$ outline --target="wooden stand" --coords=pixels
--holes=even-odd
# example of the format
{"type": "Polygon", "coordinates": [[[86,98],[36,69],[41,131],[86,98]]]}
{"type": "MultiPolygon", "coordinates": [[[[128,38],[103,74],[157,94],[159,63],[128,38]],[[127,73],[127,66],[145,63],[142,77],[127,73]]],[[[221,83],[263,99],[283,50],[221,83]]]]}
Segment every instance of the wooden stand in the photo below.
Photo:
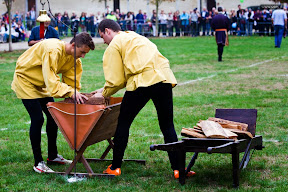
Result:
{"type": "MultiPolygon", "coordinates": [[[[96,176],[103,177],[114,177],[114,175],[104,174],[100,174],[94,173],[88,162],[89,161],[107,161],[105,158],[109,152],[114,146],[113,142],[111,138],[114,136],[116,129],[119,115],[120,111],[121,99],[114,98],[110,98],[110,105],[106,107],[107,106],[101,105],[93,105],[77,104],[77,123],[76,156],[71,164],[65,172],[54,172],[63,175],[68,175],[75,174],[81,176],[81,177],[86,176],[92,177],[96,176]],[[109,144],[107,148],[99,159],[86,159],[83,154],[87,148],[89,146],[105,140],[107,140],[109,144]],[[83,164],[87,171],[87,173],[70,173],[79,161],[83,164]]],[[[74,103],[53,102],[47,103],[47,106],[49,111],[54,119],[69,145],[72,150],[74,150],[74,126],[73,122],[74,114],[74,103]]],[[[126,161],[134,161],[145,165],[146,160],[123,160],[126,161]]]]}
{"type": "Polygon", "coordinates": [[[209,154],[216,153],[228,153],[232,154],[233,176],[233,187],[238,189],[239,185],[239,179],[240,171],[248,165],[250,158],[250,149],[261,150],[265,147],[262,144],[262,136],[258,135],[255,136],[257,113],[257,109],[216,109],[216,113],[215,117],[224,119],[248,124],[248,130],[254,137],[251,139],[240,139],[236,141],[232,139],[221,139],[199,138],[184,138],[180,141],[172,143],[157,145],[151,145],[149,150],[178,151],[179,167],[179,181],[183,186],[185,183],[185,178],[186,174],[190,171],[196,160],[200,152],[209,154]],[[187,167],[185,171],[186,152],[195,152],[195,153],[187,167]],[[244,152],[241,162],[239,160],[239,153],[244,152]]]}

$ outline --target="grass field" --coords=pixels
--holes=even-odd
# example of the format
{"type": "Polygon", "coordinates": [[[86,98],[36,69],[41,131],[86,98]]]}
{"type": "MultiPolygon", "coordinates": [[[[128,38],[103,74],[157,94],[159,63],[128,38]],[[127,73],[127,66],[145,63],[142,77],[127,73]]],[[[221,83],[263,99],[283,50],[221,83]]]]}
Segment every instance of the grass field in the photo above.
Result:
{"type": "MultiPolygon", "coordinates": [[[[254,108],[258,110],[256,134],[263,136],[265,149],[254,153],[250,162],[240,175],[240,187],[238,191],[288,191],[288,178],[287,174],[288,166],[288,136],[288,98],[288,72],[287,39],[283,40],[281,49],[274,49],[274,37],[230,37],[230,46],[224,48],[223,62],[217,62],[215,39],[212,37],[153,39],[151,40],[158,45],[160,52],[169,59],[179,85],[174,88],[174,119],[176,131],[180,138],[181,128],[194,126],[199,119],[206,119],[214,114],[216,108],[254,108]]],[[[112,179],[92,178],[85,181],[74,183],[68,183],[65,177],[54,175],[41,175],[33,172],[33,157],[29,137],[29,117],[23,105],[10,88],[16,61],[22,51],[17,51],[10,53],[0,53],[1,70],[0,93],[0,191],[168,191],[232,191],[232,173],[231,154],[200,154],[193,169],[198,175],[186,180],[186,184],[182,186],[172,176],[167,155],[164,151],[149,151],[150,144],[162,144],[163,140],[158,124],[156,110],[150,101],[136,118],[131,128],[128,147],[125,154],[125,158],[146,160],[146,167],[132,162],[124,162],[122,168],[122,176],[112,179]]],[[[101,87],[104,83],[101,61],[106,45],[96,45],[96,49],[88,54],[84,60],[84,71],[82,81],[83,88],[81,92],[89,92],[101,87]]],[[[101,142],[89,147],[84,154],[88,158],[99,158],[106,147],[107,142],[101,142]]],[[[72,159],[74,154],[59,131],[58,140],[58,149],[60,154],[67,158],[72,159]]],[[[102,172],[111,162],[91,163],[92,169],[96,172],[102,172]]],[[[47,158],[47,141],[44,127],[43,126],[42,143],[43,158],[47,158]]],[[[64,171],[66,166],[50,166],[57,171],[64,171]]],[[[85,168],[79,163],[76,170],[85,172],[85,168]]],[[[193,154],[187,152],[187,163],[193,154]]],[[[117,96],[123,95],[124,91],[120,91],[117,96]]],[[[110,153],[108,158],[113,157],[110,153]]]]}

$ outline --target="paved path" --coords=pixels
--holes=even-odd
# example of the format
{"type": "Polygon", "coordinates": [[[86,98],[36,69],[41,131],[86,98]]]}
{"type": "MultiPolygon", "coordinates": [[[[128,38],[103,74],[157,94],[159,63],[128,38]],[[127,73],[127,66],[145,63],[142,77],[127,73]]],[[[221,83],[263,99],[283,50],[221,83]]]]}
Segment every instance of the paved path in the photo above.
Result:
{"type": "MultiPolygon", "coordinates": [[[[18,42],[12,43],[12,50],[25,50],[29,48],[28,43],[29,42],[26,41],[22,42],[18,42]]],[[[0,43],[0,52],[7,51],[9,50],[9,43],[0,43]]],[[[102,38],[95,38],[97,37],[93,38],[93,40],[95,44],[99,44],[104,43],[102,38]]],[[[66,42],[71,42],[69,41],[73,38],[72,37],[69,37],[61,39],[66,42]]]]}

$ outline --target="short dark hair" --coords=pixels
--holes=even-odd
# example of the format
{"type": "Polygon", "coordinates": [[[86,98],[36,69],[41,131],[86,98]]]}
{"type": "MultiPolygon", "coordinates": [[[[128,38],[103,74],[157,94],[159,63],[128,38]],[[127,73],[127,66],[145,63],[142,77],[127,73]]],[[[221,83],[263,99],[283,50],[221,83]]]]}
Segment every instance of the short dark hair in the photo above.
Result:
{"type": "Polygon", "coordinates": [[[108,28],[114,31],[115,32],[121,31],[121,28],[119,24],[113,20],[109,19],[105,19],[101,21],[98,27],[98,31],[102,31],[100,32],[105,33],[105,28],[108,28]]]}
{"type": "Polygon", "coordinates": [[[223,11],[223,8],[222,7],[218,7],[218,11],[221,12],[223,11]]]}
{"type": "MultiPolygon", "coordinates": [[[[87,45],[92,51],[93,49],[94,51],[95,47],[92,37],[89,35],[90,34],[86,32],[82,32],[76,35],[76,45],[78,48],[84,46],[82,45],[87,45]]],[[[71,45],[74,41],[75,42],[74,36],[73,38],[70,42],[71,45]]]]}

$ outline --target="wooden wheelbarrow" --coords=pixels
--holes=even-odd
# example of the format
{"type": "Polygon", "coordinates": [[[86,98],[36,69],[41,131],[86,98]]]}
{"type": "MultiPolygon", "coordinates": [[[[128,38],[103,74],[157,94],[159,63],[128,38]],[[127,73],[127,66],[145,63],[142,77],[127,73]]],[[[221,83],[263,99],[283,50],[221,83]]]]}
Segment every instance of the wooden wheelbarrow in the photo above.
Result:
{"type": "Polygon", "coordinates": [[[216,109],[215,117],[232,121],[244,123],[248,124],[248,130],[253,136],[253,138],[236,140],[230,139],[223,139],[201,138],[184,138],[180,141],[172,143],[156,145],[151,145],[149,150],[178,151],[179,169],[179,180],[180,184],[185,185],[185,178],[186,174],[190,171],[196,160],[200,152],[209,154],[216,153],[228,153],[232,154],[233,176],[233,187],[238,189],[239,185],[239,179],[240,171],[247,166],[250,159],[250,150],[261,150],[265,147],[262,144],[262,135],[255,135],[257,114],[257,109],[216,109]],[[195,152],[195,153],[187,167],[185,171],[186,152],[195,152]],[[239,159],[239,154],[245,152],[240,163],[239,159]]]}
{"type": "MultiPolygon", "coordinates": [[[[114,135],[116,130],[122,97],[110,97],[108,106],[104,105],[76,104],[76,122],[77,126],[76,139],[76,148],[75,148],[74,125],[75,120],[74,109],[75,105],[73,103],[57,102],[49,102],[47,105],[49,111],[69,145],[71,149],[76,151],[76,155],[73,161],[70,165],[65,172],[54,172],[63,175],[69,175],[75,174],[82,177],[85,176],[94,177],[92,176],[109,177],[114,177],[114,175],[105,174],[99,173],[94,173],[88,162],[89,161],[112,161],[105,158],[114,145],[112,139],[114,135]],[[86,159],[83,154],[87,148],[89,146],[105,140],[107,140],[109,144],[105,151],[99,159],[94,158],[86,159]],[[70,173],[79,161],[81,161],[86,169],[88,173],[70,173]]],[[[124,159],[124,161],[135,161],[142,164],[145,164],[146,160],[136,160],[124,159]]]]}

